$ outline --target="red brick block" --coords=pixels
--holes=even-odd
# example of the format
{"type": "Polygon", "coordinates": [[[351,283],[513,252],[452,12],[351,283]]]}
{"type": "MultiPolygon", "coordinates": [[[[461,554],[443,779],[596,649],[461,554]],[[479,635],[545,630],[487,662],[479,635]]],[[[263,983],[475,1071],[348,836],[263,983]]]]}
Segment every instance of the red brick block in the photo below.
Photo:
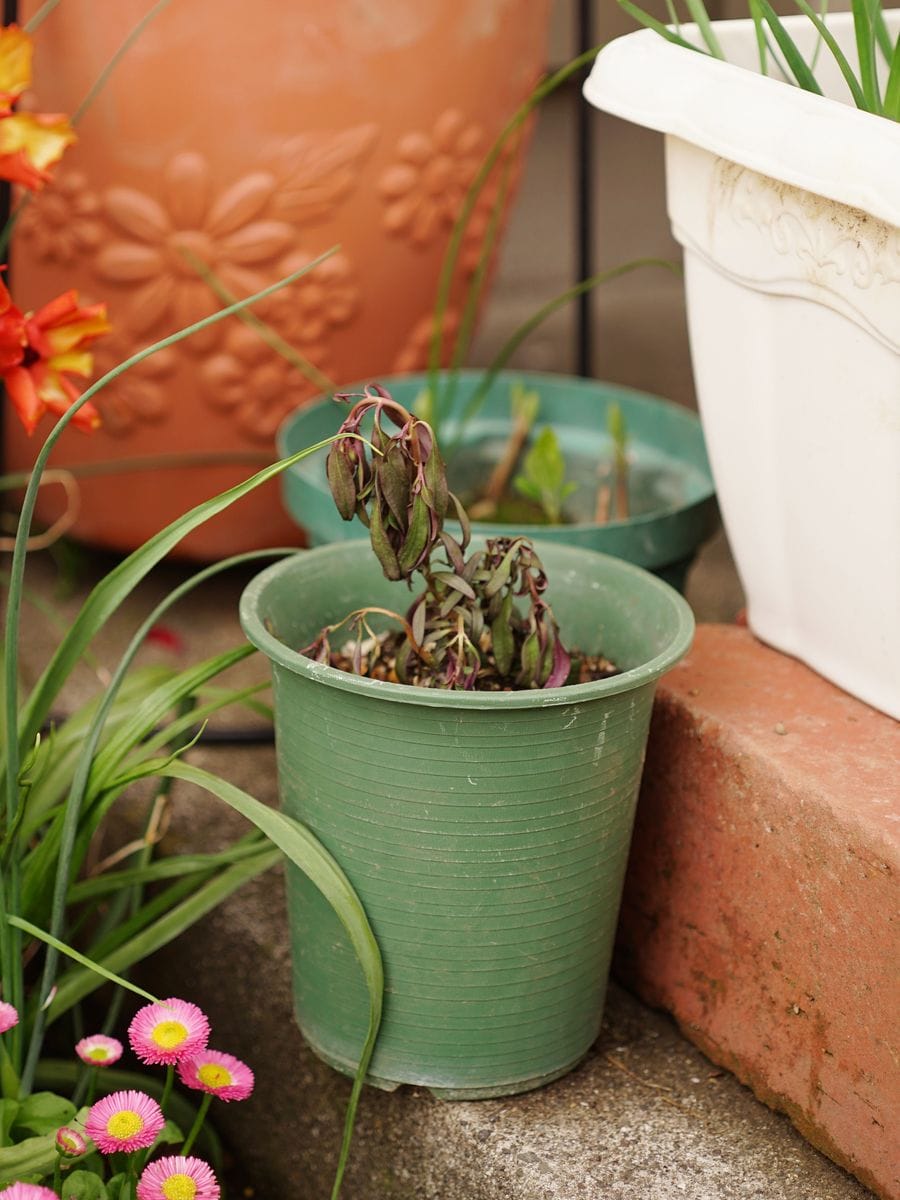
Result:
{"type": "Polygon", "coordinates": [[[748,631],[730,626],[703,626],[687,659],[662,680],[655,709],[619,931],[617,973],[647,1001],[672,1012],[682,1028],[713,1060],[729,1068],[765,1102],[786,1113],[805,1136],[883,1197],[900,1198],[900,779],[900,725],[835,688],[799,662],[760,644],[748,631]]]}

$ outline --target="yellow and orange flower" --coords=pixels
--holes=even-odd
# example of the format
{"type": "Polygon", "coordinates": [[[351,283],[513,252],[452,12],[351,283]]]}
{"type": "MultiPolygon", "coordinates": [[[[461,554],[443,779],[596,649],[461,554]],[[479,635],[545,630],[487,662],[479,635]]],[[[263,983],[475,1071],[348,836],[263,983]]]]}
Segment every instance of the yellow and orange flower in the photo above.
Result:
{"type": "MultiPolygon", "coordinates": [[[[93,370],[93,356],[85,347],[110,329],[104,304],[79,307],[77,292],[70,290],[33,313],[23,316],[9,301],[4,287],[0,296],[0,375],[5,383],[8,396],[29,435],[46,412],[61,415],[78,399],[80,392],[69,376],[89,377],[93,370]],[[21,323],[21,338],[18,359],[12,353],[17,315],[21,323]]],[[[100,425],[100,416],[93,404],[88,402],[72,417],[73,425],[85,431],[91,431],[100,425]]]]}
{"type": "Polygon", "coordinates": [[[77,139],[67,118],[59,114],[13,113],[12,106],[31,83],[32,42],[30,36],[16,25],[0,28],[0,178],[37,191],[50,179],[49,168],[59,160],[67,147],[77,139]]]}

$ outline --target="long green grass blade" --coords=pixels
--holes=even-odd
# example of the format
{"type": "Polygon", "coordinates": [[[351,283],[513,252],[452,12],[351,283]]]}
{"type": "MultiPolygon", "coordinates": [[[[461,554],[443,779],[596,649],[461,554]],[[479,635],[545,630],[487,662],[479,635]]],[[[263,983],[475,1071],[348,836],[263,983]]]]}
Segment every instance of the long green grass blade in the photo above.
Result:
{"type": "Polygon", "coordinates": [[[570,303],[572,299],[598,286],[645,266],[658,266],[680,274],[680,267],[673,262],[654,258],[646,258],[632,261],[595,275],[573,286],[549,301],[516,329],[503,345],[486,371],[463,411],[461,422],[463,426],[477,414],[496,377],[522,342],[545,320],[560,308],[570,303]]]}
{"type": "MultiPolygon", "coordinates": [[[[464,235],[478,199],[485,184],[510,138],[519,130],[542,100],[594,59],[601,47],[597,46],[578,56],[552,75],[541,81],[507,122],[489,149],[467,192],[451,232],[442,263],[436,294],[432,335],[429,351],[428,376],[428,393],[434,399],[438,394],[437,385],[443,335],[443,327],[456,267],[464,235]]],[[[441,415],[436,409],[433,415],[438,429],[441,415]]]]}
{"type": "Polygon", "coordinates": [[[176,761],[158,772],[196,784],[216,796],[256,825],[309,878],[332,908],[346,931],[361,967],[369,995],[369,1025],[348,1105],[343,1139],[331,1200],[337,1200],[350,1146],[358,1101],[375,1045],[381,1020],[384,983],[383,969],[380,951],[360,900],[340,866],[308,829],[280,812],[269,808],[230,783],[188,764],[176,761]]]}
{"type": "Polygon", "coordinates": [[[666,40],[683,48],[707,54],[708,51],[690,42],[668,26],[630,0],[617,0],[620,8],[628,14],[636,21],[645,27],[653,30],[666,40]]]}
{"type": "MultiPolygon", "coordinates": [[[[74,773],[60,833],[51,912],[50,933],[59,938],[64,925],[66,897],[72,877],[73,856],[80,835],[82,854],[91,835],[91,827],[80,829],[81,810],[105,721],[128,670],[146,635],[165,612],[196,586],[237,564],[283,555],[287,551],[279,549],[250,552],[212,564],[175,588],[160,602],[137,630],[114,672],[88,732],[74,773]]],[[[38,1062],[45,1021],[44,1003],[49,996],[54,983],[57,964],[56,955],[52,949],[46,955],[40,988],[39,1010],[35,1019],[23,1074],[23,1086],[28,1090],[38,1062]]],[[[83,619],[92,601],[121,567],[137,560],[155,540],[164,539],[166,533],[173,529],[170,525],[101,581],[84,604],[72,629],[83,619]]],[[[198,506],[193,512],[205,510],[214,500],[198,506]]],[[[227,495],[245,488],[245,484],[233,489],[227,495]]],[[[130,586],[142,578],[139,571],[130,586]]],[[[98,810],[92,815],[95,823],[99,818],[98,810]]],[[[253,478],[267,475],[266,470],[253,478]]],[[[107,804],[115,797],[110,794],[107,804]]],[[[173,524],[181,525],[183,518],[173,524]]]]}
{"type": "Polygon", "coordinates": [[[170,4],[172,0],[157,0],[156,4],[137,22],[103,68],[92,86],[73,114],[71,120],[72,125],[76,125],[91,106],[96,98],[102,91],[121,60],[142,34],[151,21],[170,4]]]}
{"type": "Polygon", "coordinates": [[[877,74],[875,30],[871,20],[869,6],[866,0],[852,0],[851,10],[853,15],[854,29],[862,88],[865,98],[865,107],[870,112],[880,114],[882,108],[877,74]]]}
{"type": "Polygon", "coordinates": [[[892,61],[894,52],[890,33],[885,20],[884,13],[880,0],[869,0],[870,19],[874,29],[876,41],[880,51],[889,66],[892,61]]]}
{"type": "Polygon", "coordinates": [[[899,35],[893,51],[889,59],[889,69],[884,98],[884,116],[895,121],[900,120],[900,37],[899,35]]]}
{"type": "Polygon", "coordinates": [[[254,833],[246,836],[227,850],[208,854],[167,855],[145,866],[107,872],[75,883],[70,889],[68,899],[71,905],[98,899],[118,890],[174,878],[216,870],[258,852],[262,843],[260,834],[254,833]]]}
{"type": "Polygon", "coordinates": [[[271,705],[251,703],[248,698],[272,686],[267,680],[239,690],[229,689],[203,689],[202,696],[211,696],[207,703],[197,704],[191,712],[183,714],[143,741],[142,750],[145,757],[156,753],[172,739],[202,724],[211,716],[226,708],[244,706],[255,715],[271,723],[273,716],[271,705]]]}
{"type": "Polygon", "coordinates": [[[725,57],[706,8],[704,0],[684,0],[693,22],[697,25],[704,42],[708,49],[711,56],[721,59],[725,57]]]}
{"type": "Polygon", "coordinates": [[[108,968],[92,960],[53,936],[19,917],[11,916],[7,918],[10,924],[83,966],[91,973],[130,991],[153,1003],[161,1003],[157,997],[118,975],[108,968]]]}
{"type": "Polygon", "coordinates": [[[509,191],[512,160],[508,159],[502,166],[502,174],[497,196],[494,202],[476,266],[466,297],[459,330],[446,379],[443,395],[434,398],[435,408],[442,420],[452,414],[459,369],[465,358],[471,343],[480,301],[500,227],[509,191]]]}
{"type": "Polygon", "coordinates": [[[760,13],[751,6],[751,16],[753,20],[760,74],[768,76],[769,70],[765,24],[760,13]]]}
{"type": "Polygon", "coordinates": [[[47,0],[27,23],[24,28],[29,34],[33,34],[37,29],[59,4],[61,0],[47,0]]]}
{"type": "Polygon", "coordinates": [[[768,0],[749,0],[750,11],[755,21],[758,17],[766,22],[798,86],[815,94],[822,95],[822,91],[807,63],[768,0]]]}
{"type": "Polygon", "coordinates": [[[141,742],[178,703],[193,695],[197,688],[254,653],[254,648],[241,645],[182,671],[173,678],[164,682],[142,701],[123,724],[115,732],[104,747],[94,755],[89,784],[91,790],[102,790],[120,761],[141,742]]]}
{"type": "Polygon", "coordinates": [[[815,26],[820,37],[833,56],[845,80],[857,107],[864,110],[868,109],[868,102],[854,71],[833,35],[825,23],[812,7],[807,0],[794,0],[802,11],[815,26]]]}
{"type": "MultiPolygon", "coordinates": [[[[270,869],[280,861],[280,853],[274,849],[263,855],[258,855],[231,866],[128,942],[119,947],[100,964],[106,972],[115,973],[127,970],[173,940],[220,904],[250,879],[270,869]]],[[[62,977],[48,1012],[48,1021],[54,1021],[101,985],[92,969],[71,971],[62,977]]]]}

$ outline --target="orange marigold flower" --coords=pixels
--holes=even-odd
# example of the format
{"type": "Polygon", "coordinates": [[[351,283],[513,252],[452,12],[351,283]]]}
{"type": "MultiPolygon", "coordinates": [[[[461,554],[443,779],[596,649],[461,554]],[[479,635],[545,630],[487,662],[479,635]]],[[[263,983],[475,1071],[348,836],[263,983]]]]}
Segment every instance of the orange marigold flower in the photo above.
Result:
{"type": "MultiPolygon", "coordinates": [[[[13,365],[0,367],[9,397],[30,436],[46,411],[61,416],[78,398],[81,393],[69,377],[73,375],[89,378],[93,369],[93,356],[85,347],[110,329],[104,303],[79,308],[77,291],[65,293],[24,319],[24,345],[20,360],[13,365]]],[[[99,426],[100,418],[97,409],[88,401],[73,417],[73,424],[85,431],[91,431],[99,426]]],[[[0,331],[3,318],[0,311],[0,331]]]]}
{"type": "Polygon", "coordinates": [[[38,190],[50,179],[49,168],[59,160],[67,147],[77,139],[66,116],[59,114],[14,113],[11,107],[31,82],[32,43],[28,34],[16,25],[0,28],[0,178],[20,185],[31,190],[38,190]]]}

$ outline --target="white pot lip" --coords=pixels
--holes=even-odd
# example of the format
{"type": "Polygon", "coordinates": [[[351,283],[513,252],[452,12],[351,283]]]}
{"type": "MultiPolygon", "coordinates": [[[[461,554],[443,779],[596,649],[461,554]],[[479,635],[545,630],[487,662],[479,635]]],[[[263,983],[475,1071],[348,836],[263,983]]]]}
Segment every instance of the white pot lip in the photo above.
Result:
{"type": "MultiPolygon", "coordinates": [[[[721,157],[775,179],[863,211],[900,227],[900,123],[856,109],[851,105],[810,93],[747,69],[674,45],[652,30],[642,29],[614,40],[599,53],[582,91],[589,102],[602,110],[688,142],[721,157]]],[[[752,19],[715,22],[722,35],[755,37],[752,19]]],[[[831,15],[828,26],[837,33],[853,24],[851,13],[831,15]]],[[[809,26],[803,14],[783,19],[788,31],[809,26]]],[[[900,30],[900,8],[886,12],[892,31],[900,30]]],[[[697,26],[685,25],[682,31],[689,41],[696,35],[697,26]]]]}
{"type": "Polygon", "coordinates": [[[611,698],[652,682],[677,663],[691,648],[695,626],[693,612],[684,597],[657,577],[628,562],[595,551],[534,541],[539,554],[562,552],[576,556],[588,555],[606,560],[624,576],[640,576],[644,586],[664,591],[673,610],[675,627],[668,644],[659,654],[631,669],[611,678],[563,687],[507,692],[447,691],[362,678],[307,658],[274,635],[265,623],[261,613],[262,597],[270,581],[291,572],[301,560],[312,561],[347,555],[356,543],[341,542],[297,552],[267,567],[249,582],[240,599],[240,623],[247,638],[273,662],[294,673],[338,689],[388,701],[442,708],[491,709],[495,710],[575,705],[607,696],[611,698]]]}

